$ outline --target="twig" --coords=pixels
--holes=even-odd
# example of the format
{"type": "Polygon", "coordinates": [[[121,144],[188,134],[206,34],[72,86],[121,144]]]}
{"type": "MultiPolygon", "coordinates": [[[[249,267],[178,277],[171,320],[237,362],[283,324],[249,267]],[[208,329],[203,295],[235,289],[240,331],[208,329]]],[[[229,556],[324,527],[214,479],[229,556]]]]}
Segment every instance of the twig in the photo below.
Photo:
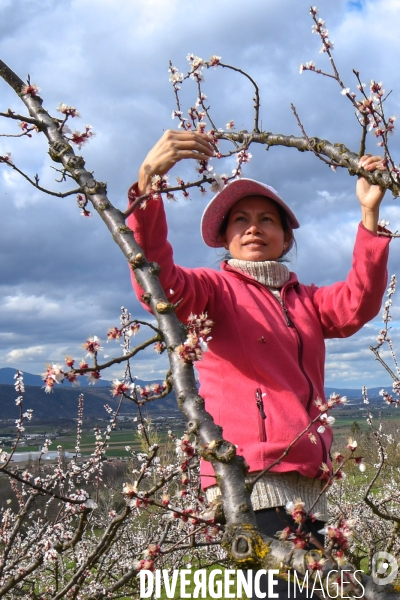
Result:
{"type": "Polygon", "coordinates": [[[260,100],[259,89],[256,83],[252,77],[247,73],[241,69],[220,62],[218,66],[232,70],[239,73],[243,75],[251,82],[254,87],[255,91],[255,98],[253,99],[255,103],[254,106],[255,111],[254,122],[254,126],[253,130],[256,134],[260,132],[259,125],[259,120],[260,100]]]}
{"type": "Polygon", "coordinates": [[[61,198],[63,198],[82,192],[81,188],[77,188],[66,192],[55,192],[42,187],[39,185],[37,176],[35,176],[35,180],[33,180],[26,174],[10,161],[4,162],[6,161],[0,161],[7,165],[11,168],[17,172],[23,177],[32,185],[37,189],[49,195],[61,198]]]}
{"type": "Polygon", "coordinates": [[[315,155],[315,156],[321,160],[326,164],[333,167],[342,166],[335,163],[326,159],[315,149],[313,144],[311,140],[308,136],[299,117],[295,107],[292,103],[291,108],[294,114],[300,129],[301,129],[303,135],[307,142],[309,150],[311,150],[315,155]]]}

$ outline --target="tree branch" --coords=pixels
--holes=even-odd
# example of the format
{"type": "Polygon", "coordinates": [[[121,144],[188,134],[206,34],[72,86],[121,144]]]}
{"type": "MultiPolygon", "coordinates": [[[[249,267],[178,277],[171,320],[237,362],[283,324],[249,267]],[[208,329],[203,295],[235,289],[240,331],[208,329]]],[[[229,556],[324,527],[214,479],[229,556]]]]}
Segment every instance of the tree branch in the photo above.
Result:
{"type": "Polygon", "coordinates": [[[21,121],[35,126],[38,127],[40,126],[40,122],[35,119],[30,117],[17,114],[16,114],[9,109],[6,113],[0,112],[0,117],[10,118],[11,119],[21,121]]]}
{"type": "Polygon", "coordinates": [[[350,150],[340,143],[335,143],[315,137],[307,138],[290,135],[276,134],[268,132],[252,133],[240,132],[236,133],[218,132],[216,136],[220,139],[233,140],[242,143],[246,143],[249,147],[252,143],[265,144],[268,148],[274,146],[282,146],[294,148],[302,152],[307,151],[312,151],[327,157],[333,161],[336,165],[346,168],[350,175],[359,175],[366,178],[370,183],[391,190],[395,197],[400,196],[400,184],[394,182],[389,172],[376,170],[372,172],[369,172],[359,166],[359,157],[357,153],[350,150]],[[308,146],[311,145],[312,149],[308,146]]]}
{"type": "Polygon", "coordinates": [[[65,192],[55,192],[47,189],[40,186],[38,182],[39,180],[37,174],[35,177],[35,181],[31,179],[31,178],[10,161],[4,162],[5,161],[0,161],[7,165],[11,168],[16,171],[38,190],[50,195],[61,198],[67,197],[71,195],[80,193],[82,190],[79,188],[65,192]]]}

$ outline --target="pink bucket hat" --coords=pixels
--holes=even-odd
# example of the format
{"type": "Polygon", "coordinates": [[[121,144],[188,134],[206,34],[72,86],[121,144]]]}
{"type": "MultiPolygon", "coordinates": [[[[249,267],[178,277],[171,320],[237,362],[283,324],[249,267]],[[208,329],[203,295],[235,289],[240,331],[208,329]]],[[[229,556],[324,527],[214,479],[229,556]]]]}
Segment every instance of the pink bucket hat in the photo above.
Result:
{"type": "Polygon", "coordinates": [[[223,243],[220,234],[221,227],[230,210],[237,201],[248,196],[263,196],[273,200],[283,209],[286,214],[288,222],[293,230],[301,227],[294,214],[278,194],[276,190],[272,187],[252,179],[241,178],[234,180],[226,185],[221,191],[217,193],[207,206],[204,211],[201,222],[201,235],[206,245],[214,248],[223,247],[223,243]]]}

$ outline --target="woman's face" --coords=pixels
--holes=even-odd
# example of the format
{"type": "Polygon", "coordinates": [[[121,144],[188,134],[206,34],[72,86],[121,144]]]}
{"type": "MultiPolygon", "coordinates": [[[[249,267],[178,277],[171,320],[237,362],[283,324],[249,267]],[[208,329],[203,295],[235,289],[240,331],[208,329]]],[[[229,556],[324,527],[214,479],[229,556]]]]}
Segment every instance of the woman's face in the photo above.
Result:
{"type": "Polygon", "coordinates": [[[289,236],[283,229],[279,212],[275,202],[261,196],[248,196],[235,203],[230,212],[226,231],[223,237],[223,241],[233,258],[248,261],[258,261],[277,260],[288,246],[290,241],[289,236]]]}

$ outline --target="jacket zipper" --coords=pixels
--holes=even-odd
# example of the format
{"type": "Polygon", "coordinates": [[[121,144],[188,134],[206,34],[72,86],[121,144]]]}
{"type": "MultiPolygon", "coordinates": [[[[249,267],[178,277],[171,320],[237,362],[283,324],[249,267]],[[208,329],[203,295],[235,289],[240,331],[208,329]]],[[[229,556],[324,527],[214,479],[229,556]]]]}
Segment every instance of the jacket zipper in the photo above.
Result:
{"type": "Polygon", "coordinates": [[[313,386],[311,381],[304,367],[303,362],[303,342],[299,331],[290,318],[288,310],[284,303],[284,292],[282,295],[282,303],[270,292],[271,294],[281,307],[287,326],[291,328],[295,331],[298,341],[298,360],[300,368],[308,384],[309,389],[309,393],[306,407],[307,413],[309,411],[313,397],[313,386]]]}
{"type": "Polygon", "coordinates": [[[308,383],[309,389],[309,394],[307,403],[306,408],[307,412],[309,412],[313,398],[313,386],[311,381],[307,373],[304,368],[303,363],[303,344],[302,339],[299,332],[294,325],[294,330],[295,330],[299,341],[298,350],[299,364],[302,371],[308,383]]]}
{"type": "MultiPolygon", "coordinates": [[[[286,322],[288,327],[293,328],[296,333],[298,340],[298,360],[300,368],[306,379],[309,387],[309,394],[306,409],[308,414],[310,408],[313,397],[313,386],[311,381],[307,373],[304,368],[303,363],[303,342],[300,333],[296,327],[291,320],[287,309],[283,302],[284,298],[282,298],[282,303],[281,305],[286,322]]],[[[326,446],[322,436],[319,436],[322,448],[322,462],[327,463],[327,458],[328,456],[326,446]]]]}
{"type": "Polygon", "coordinates": [[[261,442],[266,442],[266,436],[265,421],[266,417],[263,406],[261,388],[256,388],[255,392],[255,396],[258,413],[259,436],[261,442]]]}

